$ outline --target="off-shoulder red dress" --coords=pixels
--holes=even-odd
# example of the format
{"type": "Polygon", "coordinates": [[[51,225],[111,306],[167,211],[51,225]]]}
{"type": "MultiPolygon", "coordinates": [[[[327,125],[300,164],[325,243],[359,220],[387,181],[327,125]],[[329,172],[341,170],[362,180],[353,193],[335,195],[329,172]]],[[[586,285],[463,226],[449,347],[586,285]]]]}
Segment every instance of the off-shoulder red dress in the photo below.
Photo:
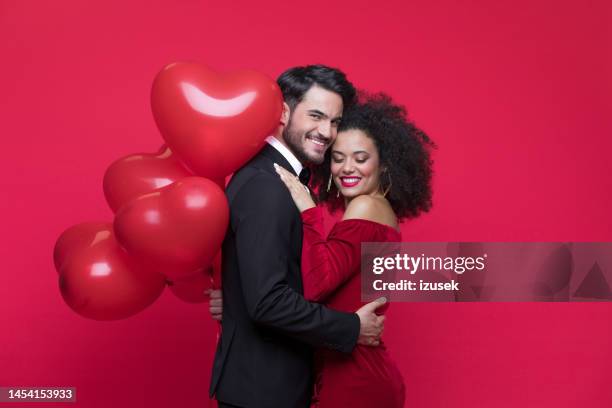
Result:
{"type": "MultiPolygon", "coordinates": [[[[335,224],[329,235],[325,239],[322,208],[316,207],[302,212],[303,229],[302,272],[305,298],[312,301],[323,303],[333,309],[352,313],[364,304],[361,300],[360,255],[362,242],[401,242],[401,234],[389,226],[368,220],[356,219],[343,220],[335,224]]],[[[370,408],[374,407],[399,408],[404,407],[405,389],[401,373],[391,358],[385,345],[382,341],[380,346],[372,347],[357,345],[350,355],[326,349],[317,350],[317,378],[312,406],[319,408],[370,408]]]]}

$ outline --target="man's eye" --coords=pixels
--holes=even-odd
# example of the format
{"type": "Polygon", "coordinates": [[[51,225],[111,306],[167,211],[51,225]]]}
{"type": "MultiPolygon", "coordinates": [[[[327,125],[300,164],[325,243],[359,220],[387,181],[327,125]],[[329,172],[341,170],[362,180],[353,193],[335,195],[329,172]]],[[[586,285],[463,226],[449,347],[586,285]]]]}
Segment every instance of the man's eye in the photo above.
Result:
{"type": "Polygon", "coordinates": [[[316,120],[319,120],[321,117],[319,115],[312,114],[310,115],[311,117],[312,118],[316,120]]]}

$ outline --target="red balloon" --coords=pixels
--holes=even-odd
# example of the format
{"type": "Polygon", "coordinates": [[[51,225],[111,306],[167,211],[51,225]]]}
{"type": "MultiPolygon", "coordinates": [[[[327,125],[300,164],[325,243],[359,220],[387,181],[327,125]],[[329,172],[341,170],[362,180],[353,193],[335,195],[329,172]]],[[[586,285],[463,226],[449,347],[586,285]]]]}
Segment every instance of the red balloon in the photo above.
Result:
{"type": "Polygon", "coordinates": [[[180,279],[168,283],[170,290],[175,296],[184,301],[190,303],[201,303],[209,300],[209,296],[204,292],[207,290],[213,288],[212,268],[199,270],[196,274],[180,279]]]}
{"type": "Polygon", "coordinates": [[[96,236],[108,226],[108,223],[98,222],[87,222],[72,226],[62,233],[56,242],[54,249],[54,264],[57,271],[59,273],[63,264],[67,262],[76,252],[89,245],[96,240],[96,236]]]}
{"type": "Polygon", "coordinates": [[[117,212],[120,207],[130,201],[153,190],[164,187],[186,177],[194,175],[172,154],[174,153],[164,144],[156,154],[136,154],[123,157],[110,165],[105,174],[103,184],[105,197],[113,212],[117,212]]]}
{"type": "Polygon", "coordinates": [[[152,89],[151,101],[154,117],[164,139],[173,151],[195,174],[219,181],[239,168],[258,152],[265,143],[265,139],[278,127],[282,109],[282,94],[277,84],[265,75],[254,71],[242,71],[231,73],[218,73],[202,65],[191,63],[174,63],[165,67],[156,77],[152,89]]]}
{"type": "MultiPolygon", "coordinates": [[[[88,242],[84,239],[79,242],[73,241],[73,247],[68,248],[70,256],[61,266],[59,281],[60,292],[68,306],[84,317],[97,320],[116,320],[131,316],[143,310],[157,299],[165,287],[165,277],[146,268],[128,255],[119,245],[114,236],[112,224],[108,223],[96,231],[94,239],[88,242]]],[[[94,230],[87,230],[88,234],[94,230]]]]}
{"type": "Polygon", "coordinates": [[[221,271],[222,257],[222,253],[220,250],[215,257],[212,263],[211,269],[212,281],[213,289],[221,289],[221,271]]]}
{"type": "Polygon", "coordinates": [[[146,262],[172,280],[183,278],[196,273],[199,269],[208,267],[219,250],[227,228],[229,211],[225,195],[218,185],[211,181],[200,177],[188,177],[169,186],[140,197],[123,206],[116,214],[114,227],[118,240],[131,255],[135,256],[142,262],[146,262]]]}

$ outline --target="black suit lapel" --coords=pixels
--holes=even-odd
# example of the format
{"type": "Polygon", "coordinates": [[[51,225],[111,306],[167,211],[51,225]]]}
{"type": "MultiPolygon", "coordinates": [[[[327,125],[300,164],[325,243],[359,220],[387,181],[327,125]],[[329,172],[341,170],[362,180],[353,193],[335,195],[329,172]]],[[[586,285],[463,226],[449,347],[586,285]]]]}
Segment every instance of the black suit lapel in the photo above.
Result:
{"type": "Polygon", "coordinates": [[[269,169],[274,173],[273,163],[276,163],[292,173],[297,176],[296,172],[285,157],[274,147],[266,142],[266,147],[265,145],[257,156],[262,156],[271,161],[269,169]]]}

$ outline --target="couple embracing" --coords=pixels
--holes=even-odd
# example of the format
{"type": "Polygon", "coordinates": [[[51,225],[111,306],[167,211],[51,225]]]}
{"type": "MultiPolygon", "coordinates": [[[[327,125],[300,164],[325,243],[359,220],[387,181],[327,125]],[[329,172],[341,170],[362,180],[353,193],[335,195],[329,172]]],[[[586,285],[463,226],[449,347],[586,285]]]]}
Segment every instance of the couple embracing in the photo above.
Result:
{"type": "Polygon", "coordinates": [[[379,407],[400,408],[404,405],[404,385],[402,377],[381,339],[384,325],[385,298],[363,305],[360,294],[360,251],[362,242],[401,242],[399,220],[416,216],[431,207],[431,163],[429,151],[433,145],[427,136],[406,118],[405,110],[382,94],[358,98],[355,89],[340,70],[320,65],[287,69],[277,80],[284,97],[284,107],[279,126],[261,151],[235,174],[226,189],[230,210],[230,222],[222,249],[222,293],[211,293],[211,314],[223,323],[214,362],[210,390],[222,407],[285,408],[379,407]],[[322,205],[344,212],[342,218],[326,236],[323,226],[322,205]],[[310,192],[316,192],[318,206],[310,192]]]}

